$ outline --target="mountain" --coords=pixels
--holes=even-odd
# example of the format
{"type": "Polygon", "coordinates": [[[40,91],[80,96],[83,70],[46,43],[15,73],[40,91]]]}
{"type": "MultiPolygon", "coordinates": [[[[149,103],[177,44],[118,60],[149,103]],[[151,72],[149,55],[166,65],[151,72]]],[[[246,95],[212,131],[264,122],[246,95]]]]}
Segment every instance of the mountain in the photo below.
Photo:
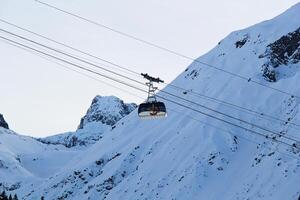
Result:
{"type": "Polygon", "coordinates": [[[137,106],[137,105],[133,103],[129,104],[125,104],[123,101],[118,98],[113,96],[105,97],[100,96],[96,96],[93,100],[91,105],[86,114],[81,120],[78,129],[82,129],[89,128],[94,126],[103,125],[107,125],[111,127],[114,125],[121,119],[133,111],[137,106]]]}
{"type": "Polygon", "coordinates": [[[42,142],[48,144],[61,144],[69,148],[77,146],[87,146],[93,144],[97,141],[102,138],[103,133],[114,128],[116,123],[121,119],[133,111],[137,106],[137,105],[133,103],[129,104],[125,103],[120,99],[116,97],[112,96],[103,97],[98,95],[94,98],[90,107],[87,111],[86,115],[80,120],[80,123],[76,132],[70,132],[39,139],[42,142]]]}
{"type": "Polygon", "coordinates": [[[2,114],[0,114],[0,127],[2,127],[6,129],[9,129],[9,127],[2,114]]]}
{"type": "Polygon", "coordinates": [[[190,103],[159,92],[159,95],[207,114],[202,114],[165,100],[169,116],[161,120],[140,120],[135,111],[120,120],[111,131],[94,144],[77,155],[48,178],[35,181],[13,191],[25,199],[38,199],[42,196],[50,200],[63,199],[67,200],[96,199],[171,199],[186,200],[201,199],[214,200],[218,199],[227,200],[252,199],[275,200],[296,200],[300,198],[299,184],[300,178],[300,163],[298,147],[300,116],[299,111],[300,79],[298,54],[299,52],[300,2],[281,15],[243,30],[236,31],[230,34],[208,53],[200,57],[171,83],[187,89],[184,92],[168,85],[164,90],[188,99],[190,103]],[[230,104],[221,103],[203,96],[213,97],[230,104]],[[241,120],[240,121],[221,114],[222,112],[241,120]],[[224,71],[242,75],[238,77],[224,71]],[[252,131],[239,128],[244,126],[252,131]],[[210,67],[200,63],[209,63],[210,67]],[[194,95],[193,91],[203,95],[194,95]],[[215,70],[215,65],[222,70],[215,70]],[[240,105],[235,108],[232,104],[240,105]],[[206,109],[200,104],[210,108],[206,109]]]}

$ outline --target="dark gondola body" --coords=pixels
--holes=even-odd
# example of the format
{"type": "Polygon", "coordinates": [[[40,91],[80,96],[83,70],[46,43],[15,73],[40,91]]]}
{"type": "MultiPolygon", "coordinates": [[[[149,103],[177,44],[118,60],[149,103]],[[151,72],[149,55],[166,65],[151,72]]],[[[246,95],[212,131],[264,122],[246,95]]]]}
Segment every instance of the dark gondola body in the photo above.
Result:
{"type": "Polygon", "coordinates": [[[165,104],[163,102],[159,102],[156,101],[152,102],[148,102],[140,104],[138,110],[138,114],[140,118],[145,119],[150,119],[161,118],[166,117],[167,113],[165,104]]]}
{"type": "Polygon", "coordinates": [[[156,95],[155,92],[158,88],[153,86],[153,83],[161,83],[165,82],[163,81],[159,78],[155,78],[150,76],[147,74],[141,74],[143,77],[149,81],[149,82],[145,84],[149,87],[148,90],[148,97],[145,103],[140,104],[138,110],[138,116],[143,119],[150,119],[163,118],[167,116],[167,113],[165,104],[162,102],[157,101],[156,95]]]}

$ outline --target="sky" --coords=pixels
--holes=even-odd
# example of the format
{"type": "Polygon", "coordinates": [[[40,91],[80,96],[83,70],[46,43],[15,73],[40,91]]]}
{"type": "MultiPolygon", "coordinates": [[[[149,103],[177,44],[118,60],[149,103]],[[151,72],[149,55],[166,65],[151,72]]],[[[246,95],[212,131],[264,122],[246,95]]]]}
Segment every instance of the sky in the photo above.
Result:
{"type": "MultiPolygon", "coordinates": [[[[202,0],[129,0],[122,1],[112,0],[108,1],[98,0],[43,0],[46,2],[68,11],[78,14],[92,20],[167,48],[191,57],[196,58],[209,51],[222,39],[232,32],[274,17],[299,2],[295,0],[229,0],[225,1],[215,0],[206,1],[202,0]]],[[[73,71],[68,68],[62,66],[6,43],[0,40],[0,53],[1,57],[0,74],[0,111],[4,116],[9,124],[11,129],[19,133],[36,137],[42,137],[64,132],[76,130],[81,117],[85,114],[94,96],[99,95],[105,96],[110,95],[116,96],[127,102],[134,102],[139,103],[143,100],[137,96],[146,98],[146,95],[104,79],[96,80],[73,71]],[[126,92],[119,90],[103,83],[104,81],[127,91],[126,92]]],[[[95,55],[138,72],[146,72],[154,76],[158,76],[167,82],[171,82],[189,65],[190,61],[130,39],[94,25],[79,20],[53,10],[32,0],[0,0],[0,18],[95,55]]],[[[86,58],[87,57],[12,27],[0,22],[0,28],[22,35],[51,46],[86,58]]],[[[0,36],[8,37],[8,35],[0,31],[0,36]]],[[[107,66],[112,70],[118,70],[112,66],[107,66]]],[[[95,63],[95,59],[89,58],[95,63]]],[[[87,74],[95,78],[100,78],[87,74]]]]}

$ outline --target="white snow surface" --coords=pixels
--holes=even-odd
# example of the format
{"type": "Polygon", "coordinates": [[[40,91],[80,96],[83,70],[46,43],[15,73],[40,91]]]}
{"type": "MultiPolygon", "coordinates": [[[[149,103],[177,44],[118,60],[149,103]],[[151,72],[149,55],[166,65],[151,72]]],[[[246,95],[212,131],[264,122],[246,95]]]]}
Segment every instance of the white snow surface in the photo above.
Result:
{"type": "MultiPolygon", "coordinates": [[[[36,200],[43,196],[48,200],[65,199],[79,200],[86,199],[96,200],[103,199],[126,199],[131,200],[136,199],[217,200],[242,200],[246,199],[281,200],[297,200],[300,195],[300,168],[299,153],[292,148],[246,131],[171,103],[166,102],[168,117],[161,120],[142,120],[138,118],[136,110],[119,121],[114,129],[107,131],[99,141],[85,150],[71,150],[58,145],[46,145],[29,138],[18,135],[0,128],[1,158],[10,168],[0,167],[1,180],[24,183],[20,188],[13,191],[25,199],[36,200]],[[32,161],[34,153],[43,161],[32,161]],[[17,155],[21,156],[21,164],[16,159],[17,155]],[[60,152],[59,156],[55,156],[55,152],[60,152]]],[[[299,129],[290,123],[300,124],[299,113],[300,80],[299,63],[283,65],[279,69],[294,70],[291,76],[279,75],[278,81],[273,83],[265,81],[260,68],[269,60],[258,56],[265,53],[268,45],[300,27],[300,3],[278,17],[243,30],[233,32],[211,51],[197,59],[198,60],[250,78],[266,85],[293,93],[294,97],[258,85],[221,72],[196,62],[193,63],[171,84],[186,88],[187,93],[166,86],[164,90],[236,117],[300,140],[299,129]],[[207,99],[192,95],[190,91],[194,91],[282,119],[288,123],[266,120],[266,116],[256,115],[207,99]],[[246,38],[246,42],[240,49],[234,44],[246,38]]],[[[189,103],[189,106],[272,137],[275,135],[258,129],[189,103]]],[[[187,102],[172,97],[168,98],[187,105],[187,102]]],[[[292,142],[278,137],[277,140],[292,142]]]]}
{"type": "Polygon", "coordinates": [[[35,139],[30,137],[24,136],[19,135],[10,130],[5,129],[0,127],[0,179],[1,189],[9,190],[13,190],[22,186],[46,179],[55,173],[79,152],[71,150],[63,146],[57,145],[46,145],[39,142],[35,139]]]}

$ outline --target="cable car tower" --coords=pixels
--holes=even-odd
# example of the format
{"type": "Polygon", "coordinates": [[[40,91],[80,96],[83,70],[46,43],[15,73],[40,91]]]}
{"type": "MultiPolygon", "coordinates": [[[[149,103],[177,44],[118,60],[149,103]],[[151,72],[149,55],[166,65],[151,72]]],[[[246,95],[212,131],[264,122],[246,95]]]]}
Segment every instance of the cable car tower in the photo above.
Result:
{"type": "Polygon", "coordinates": [[[167,113],[165,104],[162,102],[157,101],[156,95],[155,92],[158,88],[156,87],[154,87],[154,83],[164,83],[164,81],[159,78],[155,78],[148,75],[147,73],[145,74],[142,73],[141,75],[150,82],[145,83],[148,87],[148,96],[146,102],[143,103],[139,105],[138,112],[139,117],[143,119],[148,119],[163,118],[167,116],[167,113]]]}

